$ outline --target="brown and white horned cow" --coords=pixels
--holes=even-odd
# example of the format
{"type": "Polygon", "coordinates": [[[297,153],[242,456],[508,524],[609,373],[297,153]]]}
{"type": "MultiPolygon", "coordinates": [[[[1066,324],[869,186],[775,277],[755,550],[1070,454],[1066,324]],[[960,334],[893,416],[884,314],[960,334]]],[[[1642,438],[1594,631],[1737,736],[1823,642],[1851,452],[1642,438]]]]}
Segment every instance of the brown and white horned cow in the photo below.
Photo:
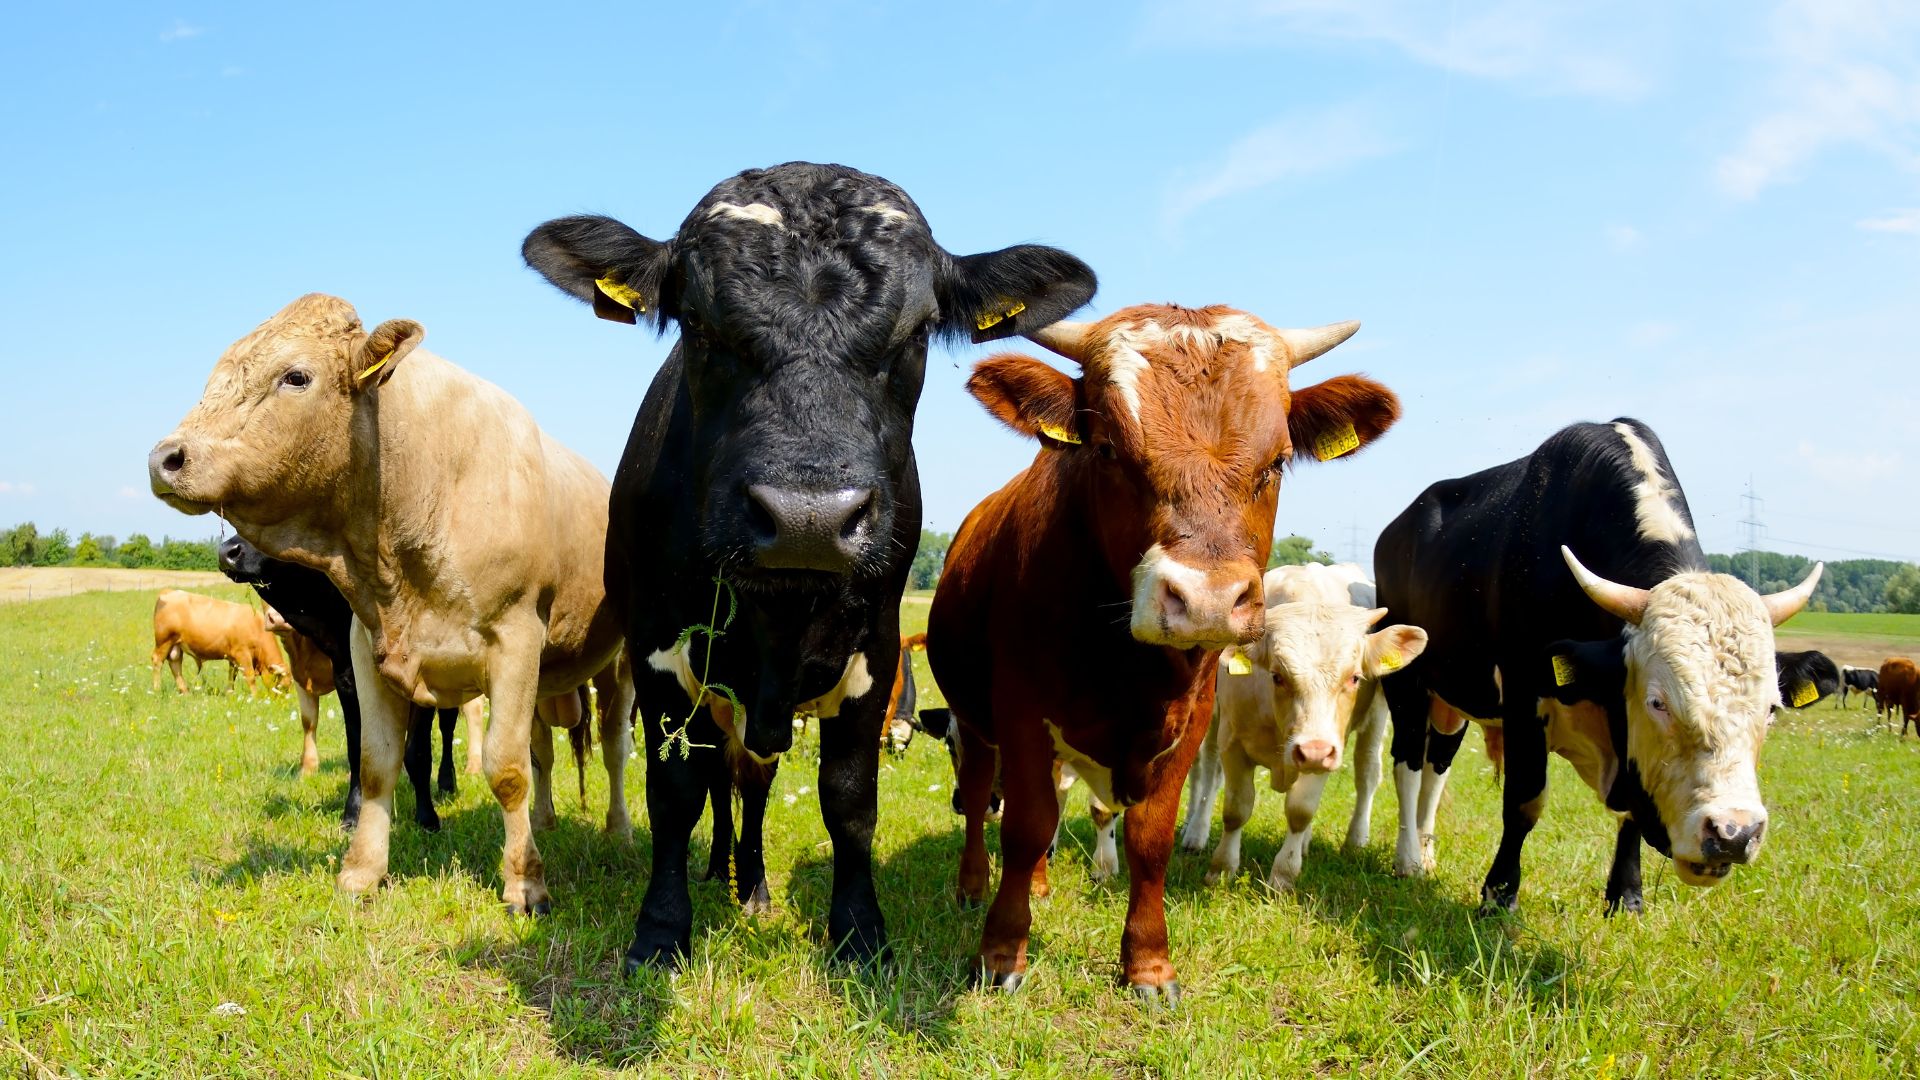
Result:
{"type": "Polygon", "coordinates": [[[153,689],[159,690],[161,661],[169,664],[179,694],[189,692],[182,674],[183,654],[193,657],[197,669],[209,660],[228,660],[230,691],[237,676],[244,676],[250,693],[256,690],[256,678],[272,691],[277,677],[285,677],[288,670],[278,643],[259,613],[249,605],[169,588],[157,596],[154,610],[153,689]]]}
{"type": "Polygon", "coordinates": [[[1034,333],[1035,340],[1082,367],[1079,380],[1025,355],[997,355],[977,365],[967,387],[998,419],[1042,444],[1032,465],[972,511],[956,535],[929,615],[928,656],[961,731],[959,792],[967,827],[958,888],[964,900],[984,899],[989,874],[982,831],[997,758],[1004,787],[1001,884],[987,917],[974,973],[989,985],[1013,990],[1026,972],[1031,880],[1053,834],[1060,809],[1051,769],[1056,759],[1069,764],[1104,806],[1124,810],[1130,899],[1121,948],[1124,981],[1146,1000],[1172,1002],[1180,992],[1168,952],[1163,893],[1182,783],[1208,726],[1219,650],[1257,638],[1266,620],[1259,572],[1271,543],[1282,471],[1300,447],[1328,459],[1365,445],[1398,419],[1398,401],[1386,386],[1348,375],[1291,393],[1288,371],[1346,340],[1358,323],[1286,331],[1227,307],[1140,306],[1089,325],[1062,323],[1034,333]]]}
{"type": "Polygon", "coordinates": [[[1187,819],[1179,841],[1184,849],[1202,850],[1208,839],[1213,802],[1224,784],[1223,832],[1207,877],[1209,884],[1239,872],[1241,834],[1255,807],[1254,768],[1268,767],[1272,790],[1285,793],[1288,834],[1269,870],[1268,884],[1279,892],[1291,889],[1300,874],[1315,815],[1329,775],[1340,767],[1350,730],[1355,740],[1355,805],[1345,842],[1350,849],[1364,847],[1369,839],[1372,800],[1381,781],[1381,756],[1391,721],[1377,680],[1403,667],[1425,649],[1428,635],[1417,627],[1397,624],[1369,631],[1387,612],[1375,606],[1375,587],[1358,565],[1304,565],[1270,569],[1262,579],[1267,607],[1265,633],[1244,649],[1245,666],[1222,665],[1217,684],[1215,716],[1190,777],[1187,819]]]}
{"type": "MultiPolygon", "coordinates": [[[[560,698],[542,710],[561,725],[578,716],[576,688],[597,676],[603,756],[611,790],[606,829],[631,834],[621,780],[631,741],[631,671],[615,662],[622,648],[619,620],[606,604],[602,576],[609,484],[591,465],[544,433],[520,404],[502,390],[417,347],[425,334],[417,322],[396,318],[367,331],[348,302],[313,293],[290,304],[222,354],[199,402],[149,456],[154,494],[186,513],[218,511],[265,554],[323,570],[353,607],[352,658],[363,716],[363,811],[337,879],[342,891],[364,893],[385,878],[395,780],[406,738],[409,703],[450,708],[485,693],[492,711],[483,749],[484,770],[504,815],[503,897],[514,912],[543,912],[551,903],[529,819],[529,787],[551,784],[552,769],[533,769],[531,742],[537,702],[560,698]]],[[[551,805],[547,790],[534,793],[539,806],[551,805]]]]}

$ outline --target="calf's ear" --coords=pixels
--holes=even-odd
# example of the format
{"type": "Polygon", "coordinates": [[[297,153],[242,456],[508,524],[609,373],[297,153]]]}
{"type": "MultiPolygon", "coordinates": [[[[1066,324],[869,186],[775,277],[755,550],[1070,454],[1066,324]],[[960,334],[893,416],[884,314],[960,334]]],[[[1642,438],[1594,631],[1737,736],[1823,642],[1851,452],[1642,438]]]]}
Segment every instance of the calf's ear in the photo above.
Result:
{"type": "Polygon", "coordinates": [[[1304,454],[1315,460],[1326,461],[1350,454],[1372,443],[1398,420],[1401,414],[1399,398],[1385,385],[1360,375],[1343,375],[1293,391],[1288,419],[1289,434],[1296,462],[1304,454]]]}
{"type": "Polygon", "coordinates": [[[424,328],[412,319],[394,319],[382,323],[356,345],[349,362],[356,390],[368,390],[383,385],[392,375],[401,361],[415,349],[424,337],[424,328]]]}
{"type": "Polygon", "coordinates": [[[526,264],[563,291],[592,305],[596,316],[613,321],[635,324],[640,314],[658,310],[660,286],[667,268],[667,245],[643,236],[615,219],[594,214],[550,220],[534,229],[523,242],[522,254],[526,264]]]}
{"type": "Polygon", "coordinates": [[[940,332],[951,337],[966,334],[976,343],[1010,337],[1051,325],[1089,302],[1097,288],[1097,279],[1088,264],[1061,249],[1037,245],[1020,245],[991,252],[954,258],[938,283],[941,305],[940,332]]]}
{"type": "Polygon", "coordinates": [[[1369,678],[1379,678],[1402,669],[1413,660],[1422,654],[1428,643],[1428,635],[1424,629],[1404,624],[1395,624],[1369,634],[1363,664],[1364,675],[1369,678]]]}
{"type": "Polygon", "coordinates": [[[998,419],[1018,433],[1060,445],[1078,445],[1082,440],[1078,416],[1079,382],[1039,360],[1019,354],[999,354],[978,363],[967,383],[967,390],[998,419]]]}

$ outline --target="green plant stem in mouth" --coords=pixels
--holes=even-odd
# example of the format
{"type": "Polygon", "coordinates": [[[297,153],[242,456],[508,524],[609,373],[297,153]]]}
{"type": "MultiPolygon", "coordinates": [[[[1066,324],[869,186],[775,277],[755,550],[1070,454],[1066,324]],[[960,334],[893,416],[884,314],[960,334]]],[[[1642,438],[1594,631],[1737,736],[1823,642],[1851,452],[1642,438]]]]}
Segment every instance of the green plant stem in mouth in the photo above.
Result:
{"type": "Polygon", "coordinates": [[[736,727],[744,710],[739,698],[728,685],[709,682],[713,642],[725,634],[737,614],[737,599],[732,586],[717,574],[713,579],[715,590],[708,622],[683,628],[674,645],[674,652],[688,651],[687,662],[691,671],[690,654],[692,639],[697,634],[705,639],[701,670],[692,695],[693,702],[688,714],[675,727],[670,727],[670,718],[664,715],[658,720],[663,737],[658,753],[659,760],[666,761],[671,753],[677,751],[682,760],[689,758],[694,748],[714,749],[712,745],[692,743],[689,733],[691,724],[710,693],[725,697],[734,712],[736,727]],[[727,612],[723,621],[720,617],[720,602],[723,592],[727,600],[727,612]]]}

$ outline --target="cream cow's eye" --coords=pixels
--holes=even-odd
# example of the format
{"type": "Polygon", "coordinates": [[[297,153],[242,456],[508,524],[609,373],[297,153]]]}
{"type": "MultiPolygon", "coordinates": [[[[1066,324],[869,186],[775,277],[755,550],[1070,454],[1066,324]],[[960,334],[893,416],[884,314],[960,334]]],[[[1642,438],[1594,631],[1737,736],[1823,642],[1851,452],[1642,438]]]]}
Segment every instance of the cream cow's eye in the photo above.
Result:
{"type": "Polygon", "coordinates": [[[303,370],[297,368],[288,371],[282,377],[281,381],[282,385],[295,389],[303,389],[311,383],[311,376],[303,370]]]}

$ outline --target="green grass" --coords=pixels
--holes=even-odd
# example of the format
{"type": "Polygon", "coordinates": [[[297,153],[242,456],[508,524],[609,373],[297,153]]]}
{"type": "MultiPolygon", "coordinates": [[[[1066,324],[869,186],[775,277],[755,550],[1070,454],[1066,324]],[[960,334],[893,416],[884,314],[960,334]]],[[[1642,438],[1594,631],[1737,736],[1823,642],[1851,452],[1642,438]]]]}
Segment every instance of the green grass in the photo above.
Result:
{"type": "MultiPolygon", "coordinates": [[[[1912,1075],[1920,1042],[1920,831],[1913,826],[1920,748],[1826,704],[1777,724],[1761,776],[1774,819],[1763,858],[1712,893],[1678,887],[1666,860],[1647,852],[1647,915],[1604,922],[1599,914],[1612,820],[1561,762],[1553,767],[1554,802],[1529,846],[1521,919],[1481,921],[1472,910],[1495,841],[1498,795],[1473,738],[1443,811],[1439,874],[1421,882],[1389,877],[1395,795],[1383,785],[1372,846],[1354,856],[1339,853],[1352,786],[1333,783],[1297,895],[1270,898],[1256,882],[1283,835],[1278,796],[1264,792],[1240,881],[1206,889],[1203,856],[1175,856],[1168,915],[1187,1000],[1176,1014],[1145,1013],[1115,984],[1125,885],[1086,880],[1092,835],[1077,793],[1050,900],[1038,903],[1030,984],[1013,999],[968,992],[964,975],[983,917],[950,901],[960,841],[943,750],[924,738],[883,768],[877,865],[898,964],[882,974],[848,973],[821,960],[831,867],[805,744],[778,777],[767,846],[776,914],[749,921],[712,885],[696,885],[696,954],[682,975],[621,979],[618,965],[647,871],[647,830],[628,847],[596,833],[605,781],[590,771],[589,811],[562,785],[559,828],[541,835],[556,911],[540,921],[510,919],[497,901],[498,814],[480,782],[465,777],[438,836],[408,822],[404,784],[389,886],[368,902],[334,896],[331,875],[344,843],[334,823],[344,780],[337,712],[322,723],[323,772],[300,780],[292,705],[210,690],[182,699],[148,691],[149,594],[99,594],[0,608],[0,708],[9,738],[0,771],[0,999],[0,1070],[14,1075],[233,1076],[594,1075],[618,1069],[673,1076],[1263,1075],[1465,1076],[1912,1075]]],[[[629,799],[645,806],[637,769],[629,799]]]]}
{"type": "Polygon", "coordinates": [[[1784,631],[1803,634],[1831,634],[1909,639],[1920,639],[1920,614],[1870,613],[1842,613],[1803,611],[1795,616],[1780,629],[1784,631]]]}

